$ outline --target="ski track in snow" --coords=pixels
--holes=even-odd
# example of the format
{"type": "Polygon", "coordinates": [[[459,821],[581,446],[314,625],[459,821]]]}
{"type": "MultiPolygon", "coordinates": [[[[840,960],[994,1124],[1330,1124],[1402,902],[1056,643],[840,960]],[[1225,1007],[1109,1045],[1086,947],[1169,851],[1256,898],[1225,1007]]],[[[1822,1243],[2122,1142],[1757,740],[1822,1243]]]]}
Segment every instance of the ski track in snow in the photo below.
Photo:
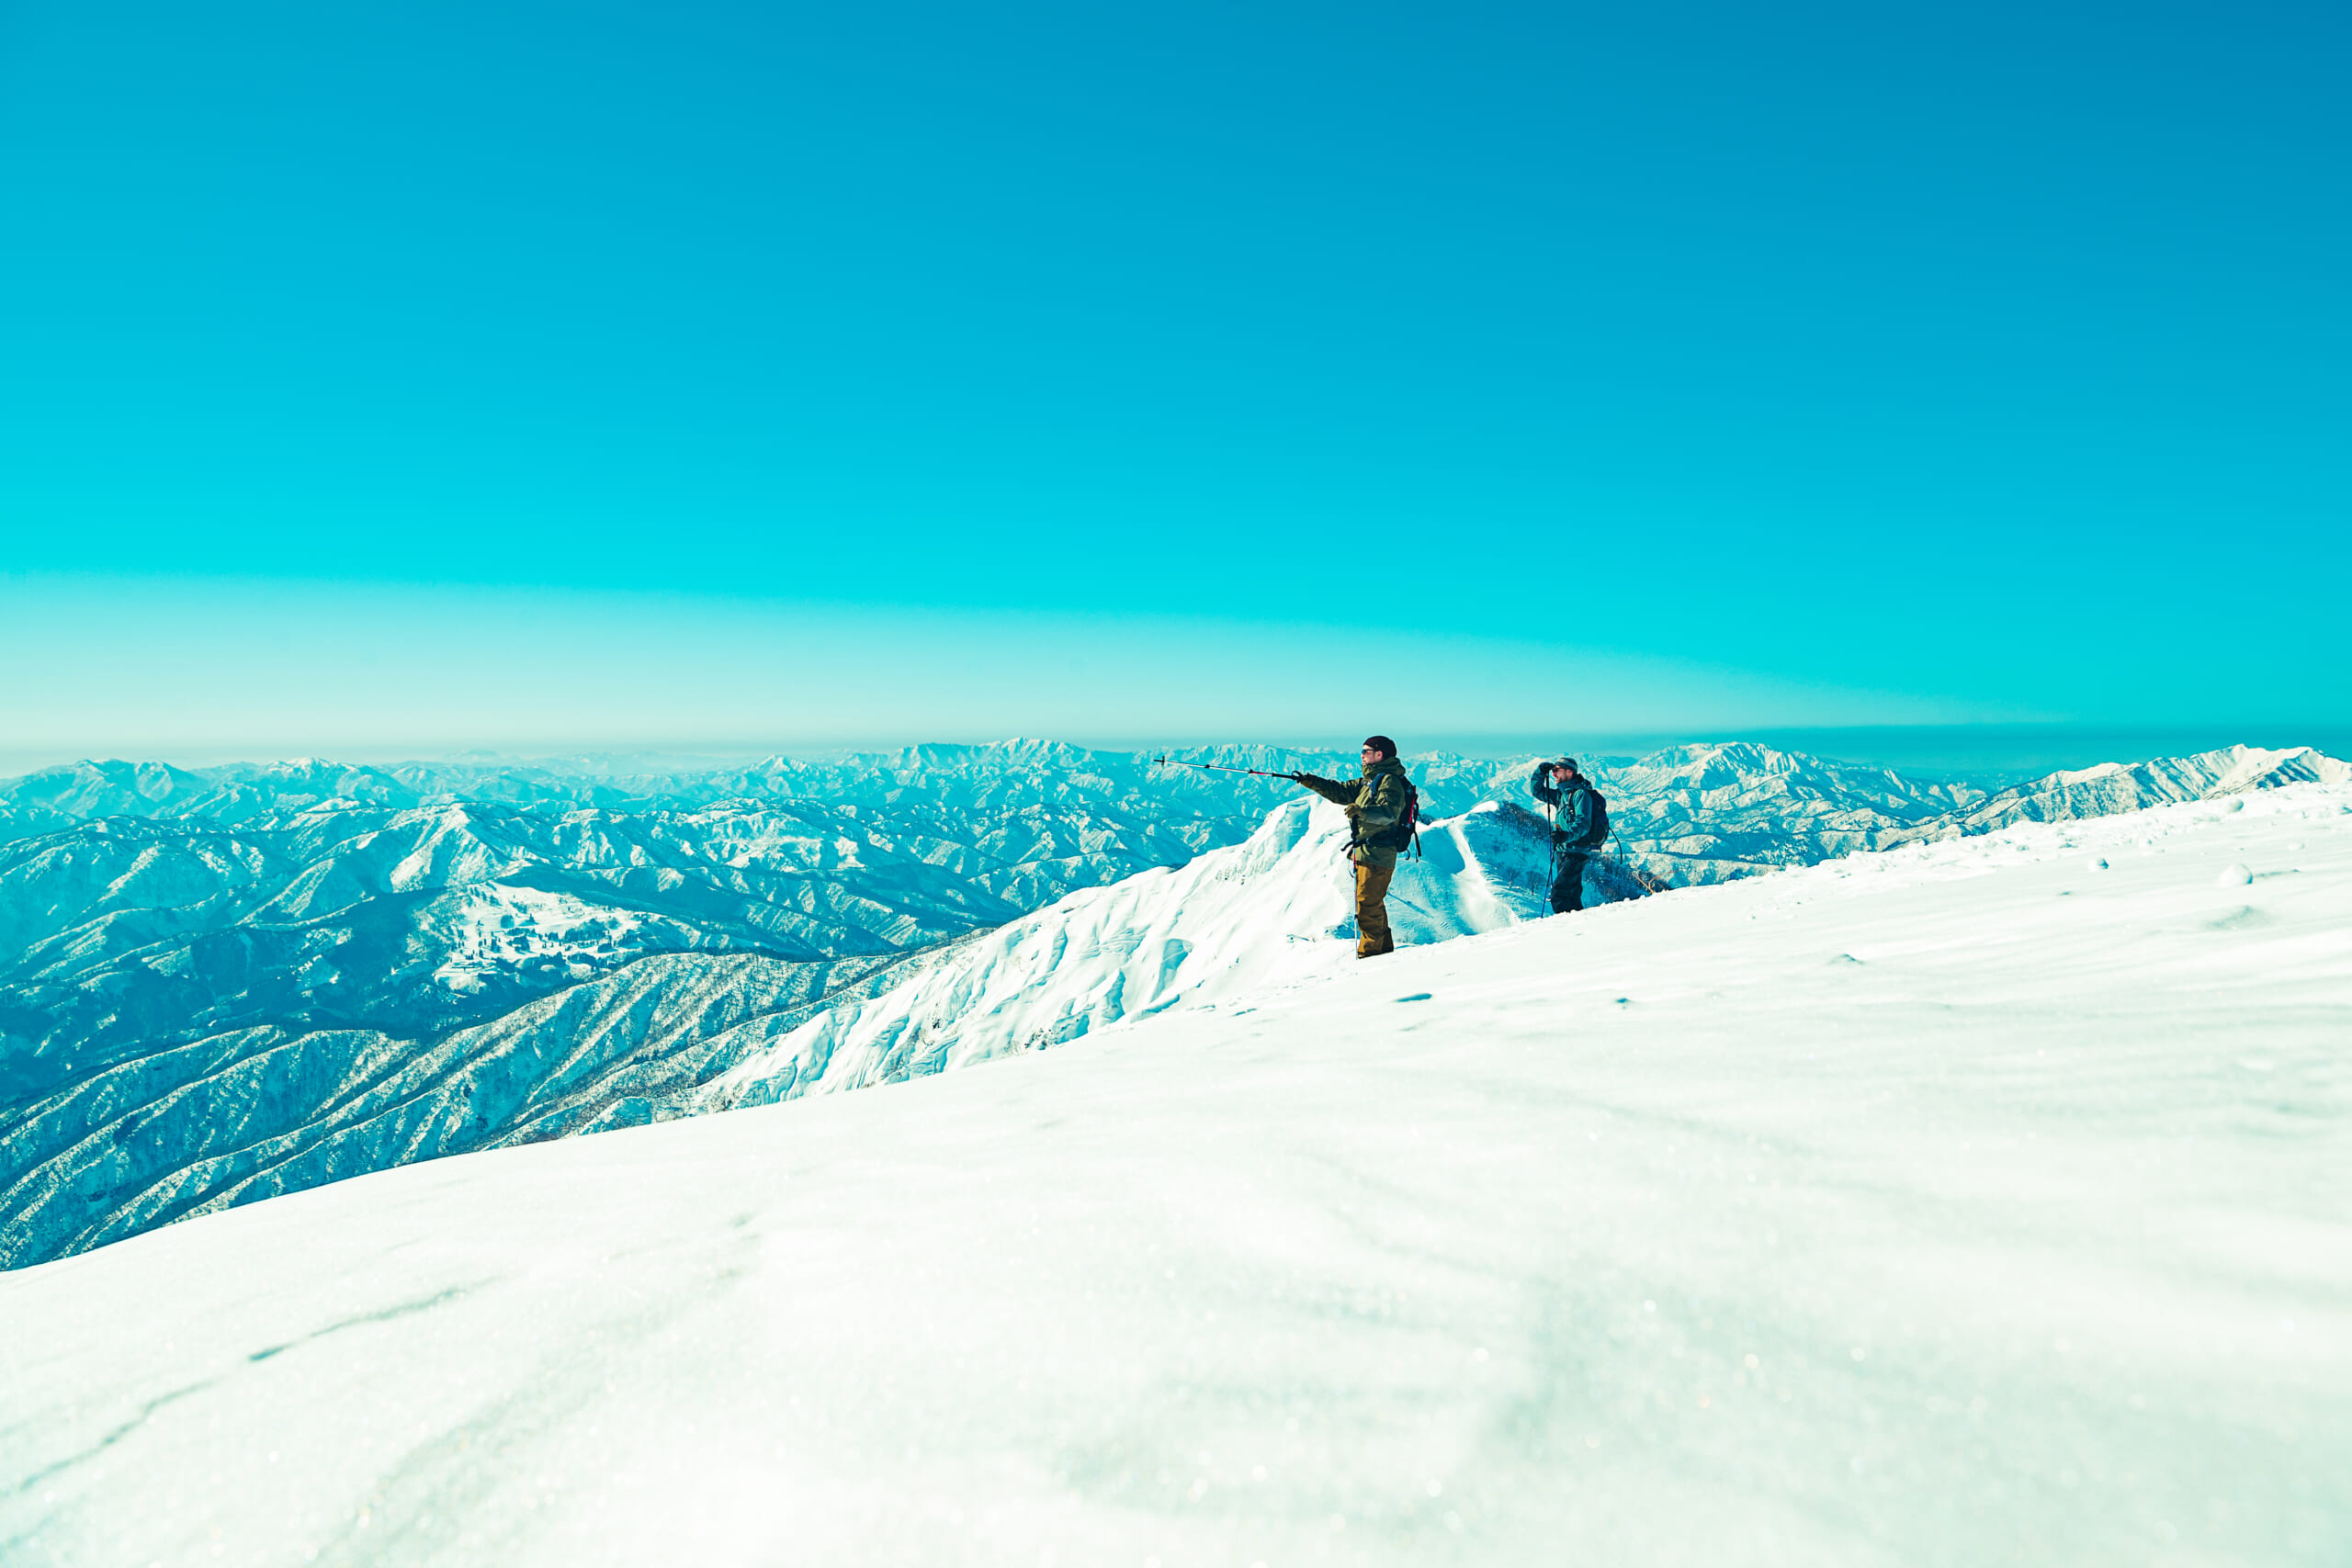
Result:
{"type": "Polygon", "coordinates": [[[0,1561],[31,1563],[2340,1563],[2352,1535],[2352,787],[2312,785],[1917,846],[1302,971],[1108,1025],[1057,1050],[889,1087],[401,1168],[171,1226],[0,1278],[0,1561]]]}

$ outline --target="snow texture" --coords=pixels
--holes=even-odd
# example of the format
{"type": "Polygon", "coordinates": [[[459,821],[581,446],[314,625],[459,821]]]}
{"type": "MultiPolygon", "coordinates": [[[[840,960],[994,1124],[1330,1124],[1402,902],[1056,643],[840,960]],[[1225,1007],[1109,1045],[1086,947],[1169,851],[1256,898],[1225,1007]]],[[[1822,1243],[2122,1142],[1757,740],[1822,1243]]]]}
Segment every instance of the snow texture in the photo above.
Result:
{"type": "MultiPolygon", "coordinates": [[[[1350,905],[1345,817],[1335,806],[1300,801],[1276,809],[1248,843],[1069,898],[995,931],[915,953],[801,963],[680,955],[651,958],[428,1043],[358,1029],[242,1028],[174,1049],[130,1054],[0,1122],[0,1149],[17,1176],[6,1190],[0,1258],[18,1264],[109,1241],[157,1224],[413,1160],[886,1081],[1016,1049],[1058,1043],[1126,1016],[1342,960],[1350,905]]],[[[1423,830],[1421,855],[1403,863],[1392,897],[1399,940],[1424,942],[1501,926],[1541,910],[1549,859],[1544,826],[1525,810],[1491,805],[1423,830]]],[[[537,953],[582,925],[612,942],[632,928],[549,894],[488,883],[469,892],[433,981],[475,990],[517,941],[537,953]]]]}
{"type": "MultiPolygon", "coordinates": [[[[401,1163],[879,1082],[1069,1039],[1195,993],[1211,998],[1340,956],[1329,939],[1353,936],[1336,812],[1307,809],[1292,784],[1031,740],[676,775],[446,763],[375,770],[312,760],[192,773],[158,764],[81,763],[0,784],[0,800],[65,824],[0,848],[0,1265],[35,1263],[181,1218],[401,1163]]],[[[2313,752],[2229,751],[2059,775],[2000,795],[1745,745],[1700,745],[1589,765],[1611,798],[1623,857],[1591,866],[1587,902],[1637,895],[1625,865],[1668,883],[1706,884],[1890,841],[1949,838],[2022,817],[2092,816],[2154,795],[2225,796],[2352,772],[2313,752]]],[[[1430,756],[1410,763],[1435,826],[1396,888],[1401,940],[1422,943],[1541,913],[1547,867],[1542,825],[1521,806],[1529,762],[1430,756]]],[[[1229,746],[1190,755],[1241,767],[1347,771],[1331,756],[1229,746]]]]}
{"type": "MultiPolygon", "coordinates": [[[[12,1564],[1176,1564],[1666,1562],[1905,1565],[2340,1562],[2352,1531],[2352,787],[2315,783],[2097,820],[2038,822],[1489,931],[1374,961],[1271,971],[1251,988],[1183,983],[1204,929],[1112,897],[1076,904],[1058,925],[1068,942],[1109,941],[1134,1005],[1057,1049],[881,1088],[409,1166],[200,1218],[0,1278],[0,1556],[12,1564]]],[[[980,997],[1003,997],[1040,928],[1009,946],[980,997]]],[[[1098,1017],[1087,988],[1054,994],[1055,1016],[1098,1017]]]]}
{"type": "MultiPolygon", "coordinates": [[[[1095,1030],[1182,1006],[1213,1005],[1352,963],[1352,911],[1351,867],[1343,855],[1350,828],[1339,807],[1302,799],[1276,808],[1246,844],[1205,854],[1180,870],[1146,874],[1107,888],[1089,890],[962,946],[954,955],[872,1000],[827,1011],[789,1031],[715,1081],[697,1110],[761,1104],[812,1089],[856,1088],[1076,1040],[1095,1030]]],[[[1490,805],[1422,829],[1420,855],[1401,860],[1387,899],[1398,943],[1421,945],[1501,928],[1544,912],[1549,867],[1548,833],[1528,812],[1490,805]]]]}

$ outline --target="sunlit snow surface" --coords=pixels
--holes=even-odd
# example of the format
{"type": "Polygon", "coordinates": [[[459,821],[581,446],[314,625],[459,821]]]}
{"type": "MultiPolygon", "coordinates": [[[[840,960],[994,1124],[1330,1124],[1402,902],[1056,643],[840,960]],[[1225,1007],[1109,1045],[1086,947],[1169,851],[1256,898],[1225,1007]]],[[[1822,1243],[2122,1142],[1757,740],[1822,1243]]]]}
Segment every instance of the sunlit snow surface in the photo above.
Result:
{"type": "MultiPolygon", "coordinates": [[[[911,979],[869,999],[814,1014],[782,1012],[740,1025],[715,1043],[736,1065],[679,1100],[679,1109],[697,1111],[765,1103],[813,1091],[860,1088],[1069,1042],[1092,1032],[1187,1006],[1238,1005],[1279,982],[1326,974],[1353,958],[1352,874],[1346,815],[1329,802],[1299,800],[1276,808],[1246,842],[1204,854],[1181,868],[1151,870],[1106,887],[1087,889],[940,954],[911,979]]],[[[1399,858],[1386,900],[1396,941],[1416,946],[1487,931],[1546,912],[1550,870],[1547,829],[1528,812],[1490,804],[1423,829],[1415,852],[1399,858]]]]}
{"type": "Polygon", "coordinates": [[[1503,929],[1357,965],[1338,956],[1211,1008],[1181,1004],[1047,1051],[879,1089],[405,1167],[172,1226],[0,1279],[0,1562],[32,1563],[2342,1563],[2352,1529],[2352,788],[2312,784],[2098,820],[2032,825],[1503,929]]]}
{"type": "MultiPolygon", "coordinates": [[[[1151,757],[1021,739],[711,773],[628,775],[502,764],[403,764],[390,772],[312,759],[189,773],[159,763],[83,762],[0,782],[0,1268],[46,1261],[195,1214],[401,1164],[872,1083],[1068,1039],[1141,1013],[1260,987],[1302,958],[1284,947],[1346,930],[1342,820],[1280,777],[1158,764],[1151,757]]],[[[1870,849],[2352,777],[2352,765],[2305,749],[2220,750],[2050,775],[1997,793],[1740,743],[1700,743],[1593,764],[1611,804],[1612,897],[1634,891],[1628,868],[1689,886],[1870,849]]],[[[1548,871],[1544,828],[1523,809],[1529,763],[1434,753],[1412,759],[1431,856],[1399,872],[1399,940],[1418,945],[1542,911],[1548,871]]],[[[1222,746],[1193,758],[1261,769],[1345,771],[1331,756],[1222,746]]]]}

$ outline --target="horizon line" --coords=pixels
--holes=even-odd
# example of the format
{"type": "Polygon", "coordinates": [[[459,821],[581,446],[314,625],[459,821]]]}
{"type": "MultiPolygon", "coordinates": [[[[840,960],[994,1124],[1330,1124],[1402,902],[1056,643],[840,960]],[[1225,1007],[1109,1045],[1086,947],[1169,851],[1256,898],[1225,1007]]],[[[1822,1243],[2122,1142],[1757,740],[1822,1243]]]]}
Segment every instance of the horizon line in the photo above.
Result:
{"type": "MultiPolygon", "coordinates": [[[[1012,735],[988,740],[935,739],[885,743],[810,739],[793,743],[714,739],[692,742],[598,742],[509,750],[480,746],[371,745],[339,750],[318,749],[267,755],[268,749],[164,747],[143,756],[97,748],[71,756],[52,748],[0,749],[0,784],[85,765],[166,766],[191,773],[314,761],[372,768],[479,762],[515,765],[572,761],[642,760],[650,772],[710,772],[771,759],[800,761],[885,756],[934,748],[981,751],[1031,741],[1099,754],[1139,755],[1146,751],[1255,747],[1306,753],[1350,750],[1358,743],[1334,736],[1329,740],[1170,737],[1143,744],[1123,738],[1078,740],[1046,735],[1012,735]]],[[[2258,723],[2077,724],[2062,721],[1989,721],[1959,724],[1771,726],[1729,730],[1669,729],[1569,732],[1563,728],[1436,735],[1428,745],[1400,747],[1399,757],[1507,761],[1563,750],[1623,755],[1679,746],[1757,744],[1833,761],[1895,768],[1894,760],[1831,756],[1792,744],[1800,738],[1922,744],[1948,752],[1954,742],[2154,740],[2226,733],[2237,737],[2154,750],[2136,761],[2222,750],[2237,744],[2272,751],[2303,747],[2328,755],[2331,744],[2352,751],[2352,728],[2332,724],[2298,725],[2258,723]]],[[[2016,770],[1986,758],[1973,764],[2000,772],[2016,770]]],[[[1904,759],[1912,766],[1935,766],[1929,758],[1904,759]]]]}

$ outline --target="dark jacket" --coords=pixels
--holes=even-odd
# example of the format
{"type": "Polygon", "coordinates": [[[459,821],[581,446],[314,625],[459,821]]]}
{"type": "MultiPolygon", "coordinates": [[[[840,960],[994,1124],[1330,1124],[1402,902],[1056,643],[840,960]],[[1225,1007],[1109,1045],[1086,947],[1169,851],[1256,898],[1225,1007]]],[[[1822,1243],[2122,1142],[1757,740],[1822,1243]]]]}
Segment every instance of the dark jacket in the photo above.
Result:
{"type": "Polygon", "coordinates": [[[1584,849],[1597,847],[1587,843],[1598,823],[1597,795],[1587,780],[1578,773],[1565,786],[1555,785],[1551,780],[1549,764],[1539,765],[1528,783],[1531,792],[1539,802],[1557,808],[1553,832],[1554,842],[1561,847],[1584,849]]]}
{"type": "Polygon", "coordinates": [[[1402,820],[1410,783],[1401,763],[1392,757],[1370,766],[1360,780],[1340,782],[1304,773],[1294,775],[1298,783],[1344,807],[1354,830],[1349,854],[1357,863],[1393,868],[1401,847],[1385,841],[1402,820]]]}

